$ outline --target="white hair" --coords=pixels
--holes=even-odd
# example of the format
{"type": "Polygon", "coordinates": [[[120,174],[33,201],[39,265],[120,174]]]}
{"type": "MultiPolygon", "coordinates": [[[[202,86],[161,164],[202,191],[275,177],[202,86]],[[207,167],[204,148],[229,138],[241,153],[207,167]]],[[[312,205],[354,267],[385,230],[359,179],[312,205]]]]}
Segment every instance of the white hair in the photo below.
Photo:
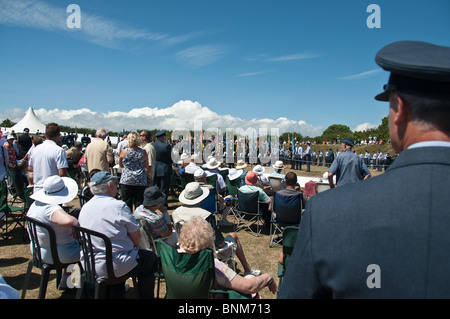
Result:
{"type": "Polygon", "coordinates": [[[115,183],[115,179],[112,179],[105,183],[101,183],[91,182],[89,183],[89,187],[93,195],[98,194],[106,193],[108,188],[109,184],[114,183],[115,183]]]}

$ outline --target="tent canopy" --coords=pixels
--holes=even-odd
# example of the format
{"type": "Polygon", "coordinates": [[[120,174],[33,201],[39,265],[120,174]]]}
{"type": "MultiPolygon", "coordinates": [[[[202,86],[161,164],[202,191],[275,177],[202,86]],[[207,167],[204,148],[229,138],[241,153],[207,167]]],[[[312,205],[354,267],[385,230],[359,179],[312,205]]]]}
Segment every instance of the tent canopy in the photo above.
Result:
{"type": "Polygon", "coordinates": [[[36,116],[32,107],[29,107],[24,117],[17,124],[10,128],[13,130],[18,133],[19,133],[23,132],[24,128],[28,128],[30,131],[30,133],[36,133],[37,131],[42,134],[42,133],[46,133],[45,132],[46,125],[41,122],[36,116]]]}

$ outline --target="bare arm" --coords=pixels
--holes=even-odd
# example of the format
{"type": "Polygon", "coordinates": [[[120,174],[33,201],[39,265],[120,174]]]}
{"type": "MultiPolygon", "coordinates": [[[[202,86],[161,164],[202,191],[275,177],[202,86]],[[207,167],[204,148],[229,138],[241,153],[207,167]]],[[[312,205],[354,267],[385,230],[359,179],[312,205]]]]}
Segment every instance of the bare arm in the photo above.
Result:
{"type": "Polygon", "coordinates": [[[64,227],[69,228],[73,226],[74,225],[78,225],[78,220],[74,217],[68,214],[62,209],[58,209],[52,214],[51,221],[54,223],[64,227]]]}
{"type": "Polygon", "coordinates": [[[125,148],[124,151],[123,149],[119,155],[119,165],[122,169],[123,167],[123,159],[125,156],[127,152],[127,151],[125,148]]]}
{"type": "Polygon", "coordinates": [[[148,176],[150,171],[149,164],[148,156],[146,151],[144,149],[143,152],[143,158],[145,165],[145,172],[146,176],[148,176]]]}
{"type": "Polygon", "coordinates": [[[134,232],[128,234],[132,241],[136,248],[137,247],[138,247],[140,243],[141,239],[141,234],[140,229],[134,232]]]}
{"type": "Polygon", "coordinates": [[[58,175],[61,177],[66,177],[68,176],[67,172],[67,168],[60,168],[62,169],[58,169],[58,175]]]}
{"type": "Polygon", "coordinates": [[[330,186],[330,188],[334,188],[333,175],[332,173],[328,173],[328,179],[330,186]]]}
{"type": "Polygon", "coordinates": [[[114,160],[113,154],[111,149],[108,149],[106,154],[107,160],[108,163],[111,164],[115,161],[114,160]]]}
{"type": "Polygon", "coordinates": [[[242,293],[246,294],[250,294],[257,293],[268,285],[269,290],[274,294],[276,293],[277,285],[270,274],[262,274],[261,276],[255,277],[243,277],[237,274],[231,281],[231,288],[242,293]]]}
{"type": "MultiPolygon", "coordinates": [[[[52,214],[51,221],[56,224],[62,226],[66,228],[72,228],[72,226],[79,226],[78,220],[74,217],[68,214],[62,209],[58,209],[52,214]]],[[[72,235],[75,239],[76,238],[76,234],[73,228],[72,230],[72,235]]]]}

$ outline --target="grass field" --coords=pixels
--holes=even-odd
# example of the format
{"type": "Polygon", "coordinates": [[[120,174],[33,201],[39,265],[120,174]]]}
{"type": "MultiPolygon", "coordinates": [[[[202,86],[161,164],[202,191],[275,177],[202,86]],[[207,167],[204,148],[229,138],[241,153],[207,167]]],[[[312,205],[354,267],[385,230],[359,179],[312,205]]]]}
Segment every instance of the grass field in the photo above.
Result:
{"type": "MultiPolygon", "coordinates": [[[[23,287],[26,271],[31,255],[29,244],[22,241],[22,230],[16,229],[9,240],[0,239],[0,273],[4,278],[8,284],[21,292],[23,287]]],[[[260,237],[255,237],[246,231],[242,230],[237,233],[243,247],[248,261],[252,268],[261,270],[264,273],[271,273],[278,283],[277,270],[277,263],[279,254],[282,246],[278,245],[269,249],[269,234],[263,232],[260,237]]],[[[56,289],[56,277],[54,272],[52,272],[48,286],[46,299],[71,299],[75,298],[75,291],[61,291],[56,289]]],[[[34,268],[29,284],[26,296],[27,299],[36,299],[38,295],[40,275],[40,269],[34,268]]],[[[294,171],[300,176],[322,177],[327,168],[320,166],[311,166],[311,172],[299,171],[294,171]]],[[[371,153],[380,149],[384,152],[388,151],[393,154],[390,144],[386,144],[367,147],[371,153]]],[[[180,204],[176,197],[169,197],[170,213],[180,204]]],[[[277,298],[266,288],[260,292],[261,297],[267,299],[277,298]]],[[[331,147],[328,145],[320,145],[312,148],[317,150],[331,147]]],[[[361,150],[364,155],[365,148],[362,146],[354,148],[357,153],[361,150]]],[[[76,207],[80,207],[77,198],[70,203],[76,207]]],[[[371,169],[372,177],[383,173],[371,169]]],[[[237,268],[242,275],[243,270],[241,265],[238,261],[237,268]]],[[[161,297],[164,297],[165,287],[163,282],[162,284],[161,297]]],[[[233,229],[223,229],[224,236],[233,229]]],[[[284,173],[293,170],[287,167],[284,173]]],[[[228,216],[229,221],[233,221],[231,214],[228,216]]],[[[333,151],[340,146],[332,146],[333,151]]]]}

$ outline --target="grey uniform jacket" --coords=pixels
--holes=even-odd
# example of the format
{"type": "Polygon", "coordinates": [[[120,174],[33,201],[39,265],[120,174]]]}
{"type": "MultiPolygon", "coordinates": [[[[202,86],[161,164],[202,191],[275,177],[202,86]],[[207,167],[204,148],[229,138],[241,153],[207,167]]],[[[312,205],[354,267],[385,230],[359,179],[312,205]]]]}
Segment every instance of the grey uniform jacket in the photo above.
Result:
{"type": "Polygon", "coordinates": [[[300,226],[299,233],[283,284],[280,288],[279,298],[450,298],[450,147],[423,147],[403,151],[385,174],[361,182],[350,184],[315,195],[308,201],[300,226]]]}
{"type": "Polygon", "coordinates": [[[156,158],[155,171],[155,176],[158,177],[167,176],[171,176],[172,172],[171,146],[167,143],[158,140],[152,144],[155,149],[156,158]]]}

